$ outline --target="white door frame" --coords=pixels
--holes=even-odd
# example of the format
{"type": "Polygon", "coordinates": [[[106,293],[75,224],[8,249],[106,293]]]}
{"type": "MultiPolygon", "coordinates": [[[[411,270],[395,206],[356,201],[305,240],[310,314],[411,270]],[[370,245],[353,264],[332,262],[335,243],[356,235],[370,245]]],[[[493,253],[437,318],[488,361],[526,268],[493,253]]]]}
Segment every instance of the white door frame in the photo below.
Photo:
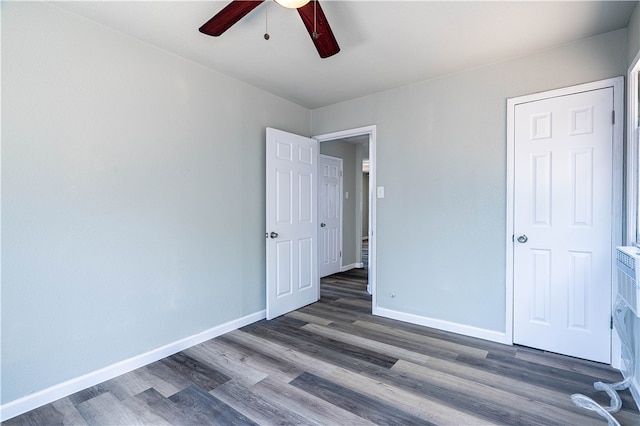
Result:
{"type": "MultiPolygon", "coordinates": [[[[615,300],[616,287],[615,282],[615,247],[621,245],[623,241],[623,135],[624,123],[624,77],[617,77],[609,79],[543,92],[509,99],[507,101],[507,168],[506,245],[506,314],[505,343],[513,345],[514,279],[514,217],[515,185],[514,181],[515,171],[515,127],[514,122],[515,106],[519,104],[568,95],[576,93],[612,87],[614,91],[614,106],[615,122],[613,128],[613,175],[612,236],[611,258],[612,272],[612,300],[615,300]]],[[[617,338],[616,334],[612,333],[613,338],[612,347],[612,362],[614,366],[620,359],[620,345],[615,342],[617,338]]]]}
{"type": "Polygon", "coordinates": [[[367,290],[372,296],[372,313],[376,315],[376,273],[377,269],[376,254],[376,239],[377,235],[376,228],[376,199],[375,195],[376,181],[376,125],[372,125],[363,127],[339,131],[312,137],[320,143],[347,138],[359,136],[368,136],[370,169],[369,176],[369,228],[368,232],[369,240],[369,264],[368,285],[367,290]]]}

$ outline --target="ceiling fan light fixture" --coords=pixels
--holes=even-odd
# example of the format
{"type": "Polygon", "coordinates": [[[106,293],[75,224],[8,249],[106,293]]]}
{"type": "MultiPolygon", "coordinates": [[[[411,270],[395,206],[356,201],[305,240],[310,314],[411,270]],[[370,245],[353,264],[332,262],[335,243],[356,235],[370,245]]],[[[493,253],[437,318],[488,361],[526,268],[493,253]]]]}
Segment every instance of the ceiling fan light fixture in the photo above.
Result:
{"type": "Polygon", "coordinates": [[[275,2],[284,7],[289,8],[296,9],[301,7],[307,4],[311,0],[274,0],[275,2]]]}
{"type": "MultiPolygon", "coordinates": [[[[318,0],[274,0],[284,7],[295,7],[320,57],[327,58],[336,54],[341,50],[339,46],[318,0]]],[[[198,29],[201,33],[216,37],[221,35],[254,9],[262,4],[266,0],[233,0],[208,21],[198,29]]],[[[266,30],[265,40],[269,38],[266,30]]],[[[265,20],[266,22],[266,8],[265,6],[265,20]]],[[[265,31],[268,24],[265,22],[265,31]]]]}

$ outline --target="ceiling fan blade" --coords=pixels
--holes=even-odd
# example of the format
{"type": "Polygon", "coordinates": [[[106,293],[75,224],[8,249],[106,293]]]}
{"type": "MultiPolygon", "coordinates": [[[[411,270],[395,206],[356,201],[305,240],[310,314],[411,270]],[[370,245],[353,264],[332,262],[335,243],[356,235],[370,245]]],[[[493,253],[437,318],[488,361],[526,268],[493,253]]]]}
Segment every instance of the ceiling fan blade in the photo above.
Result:
{"type": "Polygon", "coordinates": [[[340,48],[335,38],[320,4],[317,0],[312,0],[304,6],[297,9],[318,52],[321,58],[327,58],[339,52],[340,48]]]}
{"type": "Polygon", "coordinates": [[[227,30],[242,18],[263,2],[265,0],[234,0],[198,29],[199,31],[205,34],[213,36],[219,36],[227,30]]]}

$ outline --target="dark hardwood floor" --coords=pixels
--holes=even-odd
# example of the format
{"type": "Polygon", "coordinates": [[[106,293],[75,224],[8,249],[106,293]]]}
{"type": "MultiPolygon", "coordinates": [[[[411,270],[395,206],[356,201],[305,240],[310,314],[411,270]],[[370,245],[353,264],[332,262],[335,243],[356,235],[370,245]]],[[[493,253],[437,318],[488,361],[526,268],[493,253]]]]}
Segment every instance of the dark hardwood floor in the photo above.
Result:
{"type": "MultiPolygon", "coordinates": [[[[523,347],[502,345],[373,316],[370,297],[366,292],[366,270],[354,270],[322,279],[322,297],[319,302],[271,321],[260,321],[4,422],[3,425],[130,425],[287,424],[358,425],[372,424],[395,425],[415,424],[460,425],[605,425],[606,421],[594,413],[575,406],[570,399],[571,393],[582,393],[607,406],[607,397],[593,389],[593,381],[615,382],[621,380],[620,374],[607,366],[523,347]]],[[[622,393],[623,409],[614,416],[623,426],[640,425],[640,414],[628,390],[622,393]]]]}

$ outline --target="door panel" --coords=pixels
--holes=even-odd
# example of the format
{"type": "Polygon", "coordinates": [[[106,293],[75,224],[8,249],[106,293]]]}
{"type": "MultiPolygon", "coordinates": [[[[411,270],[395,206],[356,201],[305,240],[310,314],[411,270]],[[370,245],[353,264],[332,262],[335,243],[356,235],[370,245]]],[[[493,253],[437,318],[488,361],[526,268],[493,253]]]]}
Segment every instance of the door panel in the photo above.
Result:
{"type": "Polygon", "coordinates": [[[266,225],[267,319],[273,318],[317,301],[319,284],[317,265],[316,243],[317,237],[317,200],[316,183],[318,151],[318,142],[312,139],[268,128],[267,133],[266,164],[266,225]]]}
{"type": "Polygon", "coordinates": [[[613,108],[613,88],[606,88],[515,105],[515,121],[514,269],[514,343],[602,362],[610,362],[611,249],[613,169],[613,125],[611,119],[613,108]]]}

